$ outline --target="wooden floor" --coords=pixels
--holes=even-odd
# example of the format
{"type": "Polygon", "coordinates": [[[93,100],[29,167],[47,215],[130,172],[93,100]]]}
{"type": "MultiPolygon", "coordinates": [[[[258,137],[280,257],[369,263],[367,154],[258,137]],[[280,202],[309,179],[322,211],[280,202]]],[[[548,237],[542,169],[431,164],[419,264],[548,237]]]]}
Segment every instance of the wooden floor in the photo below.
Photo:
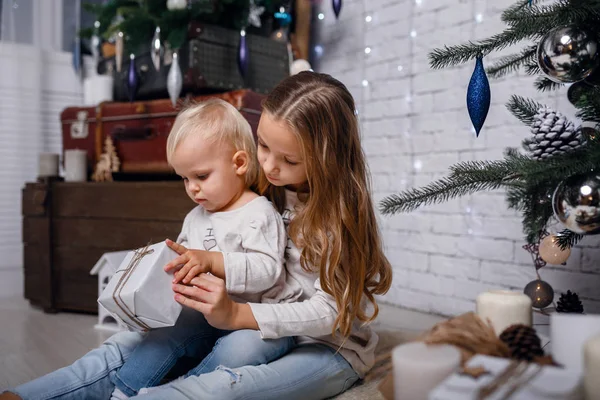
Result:
{"type": "Polygon", "coordinates": [[[46,314],[29,306],[28,302],[21,298],[0,299],[0,391],[20,384],[45,374],[72,362],[91,349],[96,347],[112,334],[93,329],[96,322],[96,316],[68,313],[46,314]]]}
{"type": "MultiPolygon", "coordinates": [[[[46,314],[39,310],[30,306],[28,302],[21,298],[0,299],[0,391],[23,383],[69,364],[104,341],[111,333],[99,331],[93,327],[97,320],[96,316],[70,313],[46,314]]],[[[404,310],[383,304],[375,329],[388,330],[401,330],[407,332],[419,332],[428,328],[440,320],[440,317],[404,310]]]]}

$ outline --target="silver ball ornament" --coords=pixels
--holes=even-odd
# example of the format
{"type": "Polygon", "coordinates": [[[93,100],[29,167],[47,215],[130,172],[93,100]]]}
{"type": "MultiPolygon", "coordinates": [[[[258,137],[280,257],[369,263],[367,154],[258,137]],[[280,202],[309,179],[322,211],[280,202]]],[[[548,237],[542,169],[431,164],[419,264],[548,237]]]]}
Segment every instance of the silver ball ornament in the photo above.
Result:
{"type": "Polygon", "coordinates": [[[554,29],[548,32],[541,40],[538,45],[537,52],[537,61],[540,68],[545,75],[553,81],[560,83],[571,83],[580,81],[589,76],[598,65],[600,61],[600,56],[597,42],[594,36],[583,30],[576,27],[567,26],[554,29]]]}
{"type": "Polygon", "coordinates": [[[570,178],[562,182],[556,189],[553,196],[553,209],[556,217],[565,227],[573,232],[580,234],[593,234],[600,233],[600,177],[597,173],[593,172],[585,175],[578,175],[570,178]]]}
{"type": "Polygon", "coordinates": [[[552,303],[554,296],[554,291],[551,285],[544,281],[537,279],[527,284],[524,289],[524,293],[531,298],[532,302],[532,307],[541,309],[547,307],[552,303]]]}

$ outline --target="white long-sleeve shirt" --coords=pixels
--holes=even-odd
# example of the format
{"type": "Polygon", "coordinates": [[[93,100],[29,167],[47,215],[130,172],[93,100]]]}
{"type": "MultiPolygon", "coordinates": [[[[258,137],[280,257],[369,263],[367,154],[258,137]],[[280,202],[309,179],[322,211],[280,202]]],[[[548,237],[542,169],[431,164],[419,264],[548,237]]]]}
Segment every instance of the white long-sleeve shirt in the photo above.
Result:
{"type": "MultiPolygon", "coordinates": [[[[300,265],[300,251],[289,238],[286,250],[286,278],[287,288],[286,293],[293,293],[297,301],[284,304],[265,304],[251,303],[250,305],[263,338],[271,339],[289,336],[298,336],[298,343],[320,342],[330,346],[339,351],[361,377],[373,366],[375,347],[378,341],[378,336],[367,326],[355,322],[349,338],[345,340],[340,336],[336,337],[331,335],[333,324],[337,316],[338,312],[335,300],[332,296],[324,292],[321,287],[318,272],[306,272],[300,265]]],[[[295,214],[296,207],[301,206],[296,194],[291,191],[286,191],[286,209],[283,215],[284,222],[287,226],[295,214]]]]}
{"type": "Polygon", "coordinates": [[[277,302],[293,297],[286,284],[286,275],[284,265],[284,257],[287,237],[282,218],[272,204],[264,197],[258,197],[241,207],[231,211],[219,212],[208,212],[203,207],[197,206],[187,214],[177,242],[191,249],[198,249],[210,251],[218,251],[223,252],[226,287],[228,293],[237,300],[252,302],[277,302]]]}

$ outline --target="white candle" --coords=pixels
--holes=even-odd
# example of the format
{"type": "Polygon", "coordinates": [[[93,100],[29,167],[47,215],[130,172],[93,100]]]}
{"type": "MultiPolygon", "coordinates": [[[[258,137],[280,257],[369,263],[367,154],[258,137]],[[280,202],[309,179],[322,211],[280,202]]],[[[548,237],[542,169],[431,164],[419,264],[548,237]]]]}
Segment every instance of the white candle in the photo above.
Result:
{"type": "Polygon", "coordinates": [[[515,324],[522,324],[528,326],[532,326],[532,301],[528,296],[519,292],[499,290],[495,291],[490,291],[482,293],[477,297],[476,302],[477,315],[485,321],[490,321],[496,334],[499,335],[509,326],[515,324]]]}
{"type": "Polygon", "coordinates": [[[600,379],[598,379],[598,373],[600,370],[600,335],[596,335],[586,341],[584,345],[584,391],[586,400],[600,400],[600,379]]]}
{"type": "Polygon", "coordinates": [[[69,150],[65,150],[64,158],[65,176],[66,181],[87,181],[87,152],[84,150],[74,149],[69,150]]]}
{"type": "Polygon", "coordinates": [[[84,105],[91,106],[95,106],[104,101],[113,101],[113,77],[106,75],[95,75],[84,79],[83,89],[84,99],[84,105]]]}
{"type": "Polygon", "coordinates": [[[59,159],[59,155],[54,153],[40,153],[38,159],[38,177],[53,177],[58,176],[59,159]]]}
{"type": "Polygon", "coordinates": [[[401,345],[393,349],[392,353],[394,384],[394,400],[427,400],[429,393],[447,377],[460,368],[461,353],[456,347],[449,345],[427,345],[421,342],[414,342],[401,345]]]}
{"type": "Polygon", "coordinates": [[[550,317],[550,342],[553,360],[576,373],[583,373],[583,348],[586,341],[600,333],[600,315],[592,315],[553,313],[550,317]]]}

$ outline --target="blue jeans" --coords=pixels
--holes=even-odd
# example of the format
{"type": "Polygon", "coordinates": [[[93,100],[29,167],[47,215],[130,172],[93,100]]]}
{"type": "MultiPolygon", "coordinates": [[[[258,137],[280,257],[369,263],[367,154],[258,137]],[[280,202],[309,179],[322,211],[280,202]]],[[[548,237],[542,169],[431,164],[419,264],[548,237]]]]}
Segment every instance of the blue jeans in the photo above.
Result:
{"type": "MultiPolygon", "coordinates": [[[[310,344],[295,347],[290,353],[270,363],[257,366],[246,366],[239,368],[220,367],[212,372],[175,381],[146,394],[134,397],[147,400],[158,399],[183,400],[242,400],[256,399],[317,400],[334,396],[346,390],[358,380],[358,376],[347,361],[331,347],[320,344],[310,344]]],[[[69,366],[58,370],[20,386],[11,391],[25,400],[37,400],[60,399],[71,400],[88,399],[108,400],[115,387],[111,380],[143,339],[142,333],[122,332],[111,337],[98,348],[91,351],[69,366]]],[[[225,338],[234,340],[236,336],[256,331],[237,331],[225,338]]]]}
{"type": "Polygon", "coordinates": [[[273,340],[262,340],[258,331],[243,331],[233,332],[216,329],[209,324],[201,313],[185,308],[174,326],[150,331],[142,342],[135,349],[124,364],[114,376],[113,382],[115,386],[128,396],[135,396],[141,388],[158,386],[163,379],[182,357],[186,357],[203,361],[198,366],[188,372],[187,376],[198,375],[214,371],[219,366],[234,368],[250,365],[259,365],[273,361],[289,352],[295,344],[294,337],[289,337],[273,340]]]}

